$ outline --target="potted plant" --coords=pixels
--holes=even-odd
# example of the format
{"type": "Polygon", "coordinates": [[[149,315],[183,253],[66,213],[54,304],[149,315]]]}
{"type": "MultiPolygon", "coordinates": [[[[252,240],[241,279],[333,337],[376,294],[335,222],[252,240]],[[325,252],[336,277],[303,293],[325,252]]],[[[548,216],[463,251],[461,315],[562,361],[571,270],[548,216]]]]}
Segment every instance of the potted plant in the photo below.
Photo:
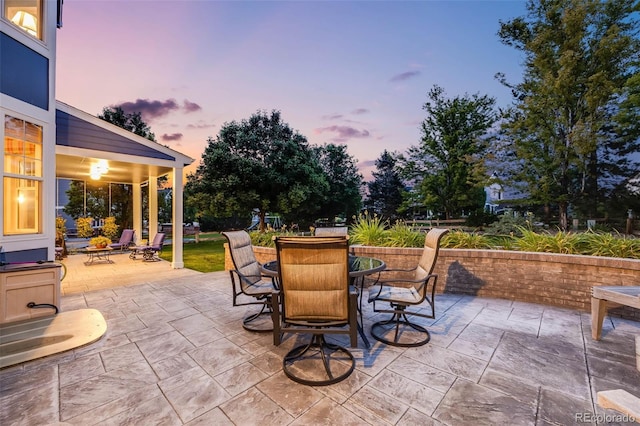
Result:
{"type": "Polygon", "coordinates": [[[99,236],[91,239],[89,243],[91,246],[95,246],[97,248],[105,248],[109,245],[113,242],[108,238],[104,236],[99,236]]]}

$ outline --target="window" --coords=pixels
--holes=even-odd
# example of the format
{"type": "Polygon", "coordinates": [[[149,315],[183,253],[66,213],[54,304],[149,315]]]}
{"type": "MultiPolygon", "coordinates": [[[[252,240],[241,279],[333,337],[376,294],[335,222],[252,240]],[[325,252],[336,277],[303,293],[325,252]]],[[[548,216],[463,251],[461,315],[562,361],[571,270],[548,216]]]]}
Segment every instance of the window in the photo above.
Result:
{"type": "Polygon", "coordinates": [[[15,25],[31,35],[42,40],[42,0],[5,0],[4,17],[15,25]]]}
{"type": "Polygon", "coordinates": [[[3,178],[4,200],[4,207],[3,222],[5,235],[41,233],[42,155],[43,131],[41,126],[10,116],[5,116],[4,133],[4,174],[3,178]]]}

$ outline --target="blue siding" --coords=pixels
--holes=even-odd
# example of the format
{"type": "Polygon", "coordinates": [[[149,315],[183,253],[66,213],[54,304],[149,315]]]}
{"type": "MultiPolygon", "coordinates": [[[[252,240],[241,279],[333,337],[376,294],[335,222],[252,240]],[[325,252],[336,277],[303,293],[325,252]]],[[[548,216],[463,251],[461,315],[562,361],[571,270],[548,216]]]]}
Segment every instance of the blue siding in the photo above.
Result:
{"type": "Polygon", "coordinates": [[[48,74],[49,60],[5,34],[0,32],[0,92],[45,110],[49,110],[49,87],[48,74]]]}
{"type": "Polygon", "coordinates": [[[174,161],[175,158],[162,152],[138,143],[120,135],[71,115],[60,110],[56,110],[56,145],[87,149],[106,152],[110,152],[131,155],[174,161]]]}

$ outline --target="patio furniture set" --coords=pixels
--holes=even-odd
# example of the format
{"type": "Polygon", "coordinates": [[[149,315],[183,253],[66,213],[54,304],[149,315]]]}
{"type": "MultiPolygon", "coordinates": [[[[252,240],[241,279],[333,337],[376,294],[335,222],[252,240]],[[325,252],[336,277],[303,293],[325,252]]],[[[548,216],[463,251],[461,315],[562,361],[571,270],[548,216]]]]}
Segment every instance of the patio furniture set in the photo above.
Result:
{"type": "Polygon", "coordinates": [[[134,260],[141,256],[144,261],[160,261],[159,255],[162,251],[166,233],[158,232],[150,244],[142,245],[134,245],[135,230],[131,229],[124,229],[119,240],[119,241],[103,247],[91,246],[82,249],[87,254],[88,259],[84,264],[91,265],[97,262],[108,263],[114,263],[110,258],[110,254],[115,251],[122,253],[128,250],[130,258],[134,260]]]}
{"type": "MultiPolygon", "coordinates": [[[[409,270],[389,269],[382,260],[369,257],[360,257],[349,254],[348,236],[337,233],[329,233],[308,237],[275,237],[277,259],[261,264],[256,260],[249,235],[244,231],[224,232],[234,266],[230,273],[233,290],[233,306],[254,304],[262,306],[259,311],[244,318],[243,325],[246,330],[272,332],[274,345],[279,346],[286,334],[309,334],[313,337],[306,343],[296,345],[283,356],[283,371],[288,378],[302,384],[319,386],[337,383],[347,378],[355,368],[354,356],[336,336],[330,340],[324,336],[347,335],[349,346],[357,348],[359,334],[366,347],[370,346],[362,321],[362,306],[366,291],[374,313],[391,314],[371,325],[370,334],[374,339],[391,346],[411,347],[425,345],[430,341],[430,332],[413,317],[435,319],[435,294],[437,274],[433,274],[441,239],[449,230],[434,228],[427,233],[423,253],[417,266],[409,270]],[[369,286],[365,286],[365,277],[371,277],[369,286]],[[250,301],[243,301],[245,296],[250,296],[250,301]]],[[[640,308],[640,291],[638,287],[594,287],[592,302],[592,331],[594,340],[599,340],[608,305],[624,305],[640,308]]],[[[640,399],[621,389],[598,392],[598,404],[640,418],[640,399]]],[[[640,371],[640,353],[637,366],[640,371]]],[[[635,345],[640,347],[640,337],[635,345]]]]}
{"type": "Polygon", "coordinates": [[[249,235],[244,231],[232,231],[222,233],[227,239],[234,269],[230,270],[234,306],[261,305],[260,310],[244,318],[243,325],[246,330],[272,332],[274,345],[279,346],[285,334],[312,334],[311,340],[290,350],[283,358],[283,370],[289,379],[308,385],[329,385],[346,379],[355,369],[355,361],[352,354],[337,338],[327,339],[326,335],[347,335],[350,347],[357,347],[359,334],[366,347],[370,346],[362,321],[362,304],[365,296],[375,312],[390,314],[388,318],[377,322],[372,326],[371,337],[388,345],[406,347],[425,345],[430,339],[429,331],[411,317],[435,318],[434,298],[437,276],[433,271],[437,258],[441,238],[448,230],[435,228],[427,234],[423,254],[417,266],[410,270],[388,269],[382,260],[368,257],[360,257],[349,254],[348,235],[333,235],[275,238],[277,260],[261,264],[256,260],[249,235]],[[371,277],[372,285],[366,286],[364,277],[371,277]]]}

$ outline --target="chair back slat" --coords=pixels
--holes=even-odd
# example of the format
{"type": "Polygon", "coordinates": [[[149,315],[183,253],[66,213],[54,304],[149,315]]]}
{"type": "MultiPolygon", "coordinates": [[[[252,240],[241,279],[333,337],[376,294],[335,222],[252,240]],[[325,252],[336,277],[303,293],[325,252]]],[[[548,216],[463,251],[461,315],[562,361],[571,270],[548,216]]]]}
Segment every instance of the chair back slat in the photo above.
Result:
{"type": "Polygon", "coordinates": [[[448,229],[438,228],[432,228],[427,234],[425,238],[425,243],[423,252],[416,269],[415,279],[420,280],[431,274],[433,271],[437,260],[441,238],[449,231],[448,229]]]}
{"type": "Polygon", "coordinates": [[[349,315],[348,304],[349,282],[348,257],[348,242],[346,237],[278,237],[276,241],[280,282],[281,289],[283,296],[283,316],[285,320],[348,321],[349,315]]]}
{"type": "Polygon", "coordinates": [[[127,245],[129,244],[133,241],[134,233],[136,232],[132,229],[124,229],[121,235],[119,242],[119,244],[123,245],[127,245]]]}
{"type": "Polygon", "coordinates": [[[228,242],[230,254],[235,270],[246,279],[240,281],[243,286],[254,284],[261,280],[261,276],[260,265],[256,258],[254,253],[250,236],[246,231],[227,231],[223,233],[228,242]]]}
{"type": "Polygon", "coordinates": [[[162,248],[164,241],[165,237],[165,233],[156,233],[150,247],[155,248],[162,248]]]}

